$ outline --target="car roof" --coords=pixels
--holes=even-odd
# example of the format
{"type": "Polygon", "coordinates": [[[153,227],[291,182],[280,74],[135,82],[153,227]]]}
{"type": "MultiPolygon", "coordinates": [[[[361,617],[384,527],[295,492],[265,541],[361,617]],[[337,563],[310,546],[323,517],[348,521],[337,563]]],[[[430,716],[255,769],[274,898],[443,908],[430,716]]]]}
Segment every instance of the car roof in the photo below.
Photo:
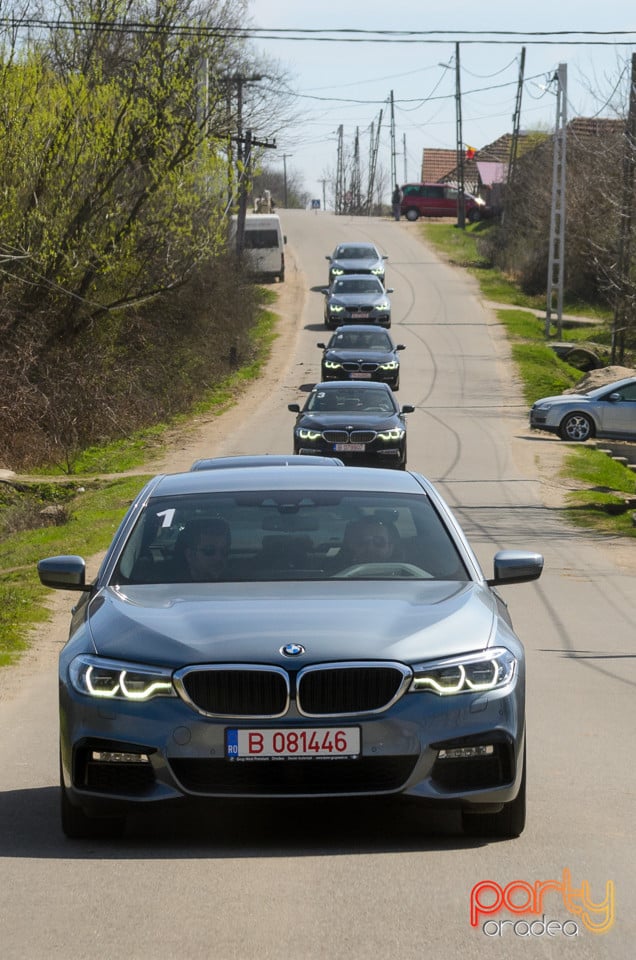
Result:
{"type": "Polygon", "coordinates": [[[381,332],[391,339],[389,331],[375,324],[342,324],[332,331],[332,336],[335,336],[343,332],[350,333],[376,333],[381,332]]]}
{"type": "Polygon", "coordinates": [[[411,472],[372,467],[343,467],[331,464],[321,467],[312,464],[299,471],[291,470],[284,466],[262,466],[229,468],[221,470],[203,470],[157,476],[150,483],[148,492],[151,497],[174,496],[219,492],[252,492],[259,491],[330,490],[342,492],[356,491],[372,493],[377,492],[403,494],[425,493],[426,481],[411,472]]]}
{"type": "Polygon", "coordinates": [[[387,383],[377,381],[329,381],[318,383],[314,385],[313,390],[328,391],[334,390],[341,391],[354,391],[358,394],[360,389],[365,390],[373,390],[382,389],[393,397],[393,392],[387,383]]]}
{"type": "Polygon", "coordinates": [[[202,458],[195,461],[189,469],[193,471],[264,466],[295,466],[300,465],[304,466],[313,465],[318,466],[333,465],[344,466],[343,462],[337,458],[303,455],[279,455],[267,454],[265,455],[241,455],[212,458],[202,458]]]}
{"type": "Polygon", "coordinates": [[[344,242],[337,245],[335,249],[340,250],[352,248],[362,248],[371,250],[375,252],[379,252],[376,246],[373,242],[365,241],[352,241],[350,242],[344,242]]]}

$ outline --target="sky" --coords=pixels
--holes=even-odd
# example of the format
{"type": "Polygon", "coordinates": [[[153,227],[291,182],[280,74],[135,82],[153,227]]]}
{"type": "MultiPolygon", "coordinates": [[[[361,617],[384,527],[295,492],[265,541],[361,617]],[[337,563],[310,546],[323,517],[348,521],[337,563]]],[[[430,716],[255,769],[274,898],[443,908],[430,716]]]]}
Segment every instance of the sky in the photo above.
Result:
{"type": "Polygon", "coordinates": [[[276,134],[277,149],[267,161],[293,175],[314,198],[329,197],[324,180],[334,180],[337,164],[338,127],[342,126],[344,153],[352,153],[357,130],[362,169],[367,167],[373,132],[383,111],[377,162],[383,167],[389,198],[392,163],[390,128],[390,98],[393,93],[395,125],[395,166],[398,182],[419,181],[423,148],[455,149],[457,137],[455,46],[459,43],[462,143],[479,149],[512,131],[520,70],[521,51],[525,48],[524,82],[521,97],[521,129],[554,129],[557,106],[555,74],[560,63],[567,64],[567,117],[617,116],[616,108],[626,110],[632,54],[636,52],[636,6],[626,0],[609,0],[593,4],[575,0],[531,0],[522,6],[508,0],[440,0],[435,5],[429,0],[324,0],[316,4],[301,0],[247,0],[252,26],[263,28],[321,30],[320,36],[334,36],[333,30],[398,31],[440,31],[410,42],[367,42],[352,42],[357,33],[339,41],[266,37],[255,38],[254,47],[279,63],[285,72],[302,118],[287,131],[276,134]],[[568,37],[554,35],[567,30],[568,37]]]}

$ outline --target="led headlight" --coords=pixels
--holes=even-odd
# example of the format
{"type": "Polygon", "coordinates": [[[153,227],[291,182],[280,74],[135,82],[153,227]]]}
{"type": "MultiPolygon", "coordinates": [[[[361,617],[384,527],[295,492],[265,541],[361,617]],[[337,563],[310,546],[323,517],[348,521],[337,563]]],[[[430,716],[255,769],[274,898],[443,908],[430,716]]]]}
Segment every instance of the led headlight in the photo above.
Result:
{"type": "Polygon", "coordinates": [[[344,274],[344,270],[340,268],[332,268],[330,273],[334,276],[340,276],[344,274]]]}
{"type": "Polygon", "coordinates": [[[298,438],[302,440],[314,441],[320,438],[322,432],[306,428],[298,428],[296,432],[298,438]]]}
{"type": "Polygon", "coordinates": [[[442,696],[473,692],[489,691],[509,684],[513,679],[516,668],[516,658],[505,648],[495,648],[485,652],[415,665],[413,669],[414,676],[409,692],[429,692],[442,696]]]}
{"type": "Polygon", "coordinates": [[[342,365],[341,363],[330,360],[326,360],[324,364],[325,368],[332,370],[340,369],[342,365]]]}
{"type": "Polygon", "coordinates": [[[74,689],[79,693],[95,698],[144,701],[159,696],[177,697],[172,681],[172,672],[168,669],[111,660],[89,655],[80,655],[71,662],[69,669],[69,678],[74,689]]]}
{"type": "Polygon", "coordinates": [[[383,275],[384,271],[383,267],[372,268],[371,273],[374,275],[379,275],[379,276],[383,275]]]}
{"type": "Polygon", "coordinates": [[[382,364],[380,364],[379,367],[381,370],[388,371],[397,369],[399,365],[399,362],[395,360],[382,364]]]}
{"type": "Polygon", "coordinates": [[[343,312],[345,308],[343,306],[335,304],[329,304],[329,311],[332,313],[336,313],[343,312]]]}
{"type": "Polygon", "coordinates": [[[403,428],[396,427],[385,431],[379,432],[377,435],[378,439],[385,441],[397,441],[403,438],[405,431],[403,428]]]}
{"type": "Polygon", "coordinates": [[[380,303],[375,305],[374,309],[375,309],[379,311],[386,311],[390,309],[390,305],[388,301],[384,301],[380,303]]]}

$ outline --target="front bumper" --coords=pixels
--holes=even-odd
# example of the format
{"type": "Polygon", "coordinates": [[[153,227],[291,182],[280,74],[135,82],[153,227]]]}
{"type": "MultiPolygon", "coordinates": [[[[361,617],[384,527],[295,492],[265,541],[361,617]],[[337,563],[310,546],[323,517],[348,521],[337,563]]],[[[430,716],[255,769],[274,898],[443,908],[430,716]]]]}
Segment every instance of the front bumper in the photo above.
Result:
{"type": "Polygon", "coordinates": [[[158,804],[184,798],[255,798],[383,796],[397,794],[468,808],[472,805],[506,803],[515,798],[520,784],[525,731],[523,682],[518,676],[504,689],[483,694],[472,693],[442,698],[429,693],[406,693],[382,714],[307,719],[296,712],[293,700],[286,716],[276,720],[224,720],[202,716],[180,699],[159,698],[145,703],[95,702],[63,685],[61,691],[61,751],[63,778],[69,800],[90,815],[98,815],[147,803],[158,804]],[[333,727],[337,725],[360,727],[361,751],[359,758],[294,760],[232,760],[226,758],[225,734],[227,727],[333,727]],[[487,755],[463,758],[462,749],[473,747],[493,747],[487,755]],[[118,761],[118,755],[139,754],[140,762],[118,761]],[[451,758],[440,757],[440,751],[456,750],[451,758]],[[110,754],[110,760],[95,759],[110,754]]]}
{"type": "Polygon", "coordinates": [[[400,445],[380,444],[376,442],[367,445],[365,451],[358,451],[342,449],[336,450],[336,445],[322,440],[313,443],[309,441],[304,440],[295,442],[294,453],[300,455],[306,455],[336,457],[342,460],[346,465],[363,466],[379,466],[389,468],[403,468],[406,464],[406,453],[405,444],[400,445]]]}

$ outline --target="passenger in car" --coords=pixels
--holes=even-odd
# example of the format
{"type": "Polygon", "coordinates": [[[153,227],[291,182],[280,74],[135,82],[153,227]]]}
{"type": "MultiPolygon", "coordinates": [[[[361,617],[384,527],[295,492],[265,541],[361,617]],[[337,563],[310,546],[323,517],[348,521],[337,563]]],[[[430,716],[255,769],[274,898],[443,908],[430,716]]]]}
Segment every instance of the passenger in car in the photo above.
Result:
{"type": "Polygon", "coordinates": [[[338,556],[339,565],[370,562],[375,563],[389,561],[394,558],[396,551],[395,537],[388,525],[372,517],[368,517],[349,522],[344,532],[342,549],[338,556]]]}

